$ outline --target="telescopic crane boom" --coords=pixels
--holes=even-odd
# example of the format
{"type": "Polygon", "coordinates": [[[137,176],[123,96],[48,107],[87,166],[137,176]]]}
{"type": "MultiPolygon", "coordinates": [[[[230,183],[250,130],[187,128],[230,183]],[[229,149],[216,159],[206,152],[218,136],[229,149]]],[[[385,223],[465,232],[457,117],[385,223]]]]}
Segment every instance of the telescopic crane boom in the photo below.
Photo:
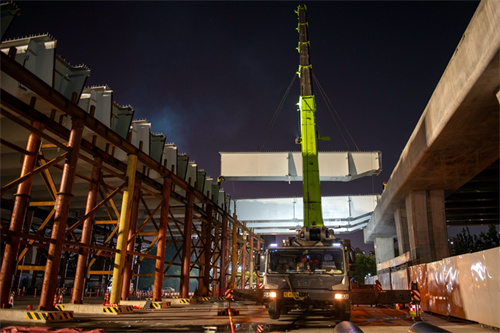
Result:
{"type": "Polygon", "coordinates": [[[320,137],[316,129],[316,118],[315,120],[316,106],[315,97],[313,93],[312,78],[312,66],[310,62],[310,42],[308,38],[308,24],[306,15],[307,9],[305,5],[299,5],[296,11],[299,21],[297,29],[299,33],[299,40],[298,49],[300,56],[300,62],[298,74],[300,79],[300,97],[299,101],[301,130],[301,136],[298,141],[301,145],[303,169],[303,193],[304,215],[304,227],[320,227],[324,226],[322,215],[320,182],[317,144],[317,140],[329,140],[329,137],[320,137]]]}

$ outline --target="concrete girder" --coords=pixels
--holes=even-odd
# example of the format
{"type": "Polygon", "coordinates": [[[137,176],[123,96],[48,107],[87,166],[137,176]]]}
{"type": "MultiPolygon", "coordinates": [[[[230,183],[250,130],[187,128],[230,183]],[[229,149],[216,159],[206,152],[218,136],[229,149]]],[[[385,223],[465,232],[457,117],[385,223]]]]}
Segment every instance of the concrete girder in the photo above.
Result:
{"type": "MultiPolygon", "coordinates": [[[[72,94],[76,92],[78,99],[82,91],[87,79],[90,75],[90,70],[84,66],[73,67],[55,54],[57,41],[47,34],[6,41],[1,44],[1,52],[8,53],[10,48],[16,48],[16,54],[15,59],[25,67],[63,95],[68,99],[72,99],[72,94]]],[[[18,87],[16,89],[23,89],[18,87]]]]}
{"type": "MultiPolygon", "coordinates": [[[[301,197],[296,198],[251,199],[243,199],[235,200],[236,208],[236,212],[240,221],[246,222],[246,226],[253,229],[255,233],[266,234],[293,234],[295,229],[300,229],[303,225],[303,202],[301,197]]],[[[379,195],[364,195],[360,196],[346,196],[322,197],[323,217],[324,223],[326,226],[334,228],[337,233],[349,233],[361,229],[366,226],[373,210],[376,206],[379,199],[379,195]]]]}
{"type": "MultiPolygon", "coordinates": [[[[221,174],[226,181],[302,181],[302,156],[301,152],[245,152],[241,153],[237,152],[220,152],[221,158],[221,174]]],[[[374,152],[319,152],[318,157],[319,161],[320,181],[349,181],[363,177],[377,175],[381,172],[381,152],[376,151],[374,152]]]]}

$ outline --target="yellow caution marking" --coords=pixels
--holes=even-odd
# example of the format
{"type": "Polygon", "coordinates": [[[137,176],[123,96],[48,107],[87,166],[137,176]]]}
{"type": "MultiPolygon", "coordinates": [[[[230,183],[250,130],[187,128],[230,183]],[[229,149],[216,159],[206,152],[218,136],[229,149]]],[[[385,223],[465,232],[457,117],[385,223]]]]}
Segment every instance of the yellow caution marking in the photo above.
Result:
{"type": "Polygon", "coordinates": [[[42,321],[65,321],[73,319],[73,311],[64,311],[60,312],[52,311],[48,312],[40,311],[27,311],[26,314],[25,318],[29,320],[42,321]]]}

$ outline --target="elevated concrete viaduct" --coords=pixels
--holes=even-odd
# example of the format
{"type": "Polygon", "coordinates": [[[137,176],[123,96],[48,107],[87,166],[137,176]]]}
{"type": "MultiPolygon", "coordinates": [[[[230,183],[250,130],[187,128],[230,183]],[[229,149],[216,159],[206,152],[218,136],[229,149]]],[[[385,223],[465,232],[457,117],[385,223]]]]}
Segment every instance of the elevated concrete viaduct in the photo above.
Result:
{"type": "MultiPolygon", "coordinates": [[[[488,172],[494,176],[474,184],[475,202],[482,202],[483,213],[479,212],[473,217],[462,220],[462,225],[498,223],[498,172],[499,144],[500,14],[500,3],[496,1],[482,1],[479,6],[454,53],[410,138],[406,145],[368,224],[364,231],[365,242],[374,242],[378,263],[394,258],[394,238],[397,238],[400,255],[409,252],[412,263],[424,263],[448,257],[447,223],[453,223],[453,213],[446,208],[447,198],[459,196],[460,188],[483,173],[488,172]]],[[[463,200],[464,209],[468,208],[463,200]]]]}

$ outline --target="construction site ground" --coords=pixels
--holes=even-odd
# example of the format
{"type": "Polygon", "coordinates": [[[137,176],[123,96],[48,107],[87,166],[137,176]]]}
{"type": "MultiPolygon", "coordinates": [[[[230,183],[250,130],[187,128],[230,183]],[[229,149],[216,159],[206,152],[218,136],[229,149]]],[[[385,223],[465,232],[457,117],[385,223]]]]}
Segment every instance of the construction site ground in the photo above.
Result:
{"type": "MultiPolygon", "coordinates": [[[[305,313],[297,310],[283,316],[278,320],[270,319],[264,306],[253,302],[209,302],[196,304],[182,303],[178,300],[170,300],[173,307],[153,309],[134,309],[132,313],[115,314],[103,313],[101,307],[103,300],[99,298],[85,298],[83,302],[91,308],[96,308],[95,313],[74,312],[71,321],[53,322],[40,322],[36,320],[21,320],[15,318],[24,318],[26,313],[26,307],[31,304],[35,310],[37,304],[33,296],[25,296],[15,300],[13,309],[0,309],[0,326],[3,332],[13,332],[9,328],[16,327],[19,332],[27,332],[36,327],[38,332],[44,332],[40,329],[45,328],[47,332],[53,332],[59,330],[69,332],[71,327],[76,332],[85,332],[99,329],[104,332],[231,332],[230,319],[227,314],[221,315],[230,303],[231,308],[236,314],[232,317],[235,332],[332,332],[336,324],[331,318],[315,312],[305,313]]],[[[363,305],[353,307],[351,320],[365,333],[378,332],[407,332],[415,322],[409,315],[408,309],[397,309],[389,307],[363,305]]],[[[479,324],[455,318],[449,318],[424,312],[422,316],[423,321],[455,333],[478,333],[499,332],[498,329],[483,326],[479,324]]],[[[140,300],[138,304],[146,304],[146,300],[140,300]]]]}

